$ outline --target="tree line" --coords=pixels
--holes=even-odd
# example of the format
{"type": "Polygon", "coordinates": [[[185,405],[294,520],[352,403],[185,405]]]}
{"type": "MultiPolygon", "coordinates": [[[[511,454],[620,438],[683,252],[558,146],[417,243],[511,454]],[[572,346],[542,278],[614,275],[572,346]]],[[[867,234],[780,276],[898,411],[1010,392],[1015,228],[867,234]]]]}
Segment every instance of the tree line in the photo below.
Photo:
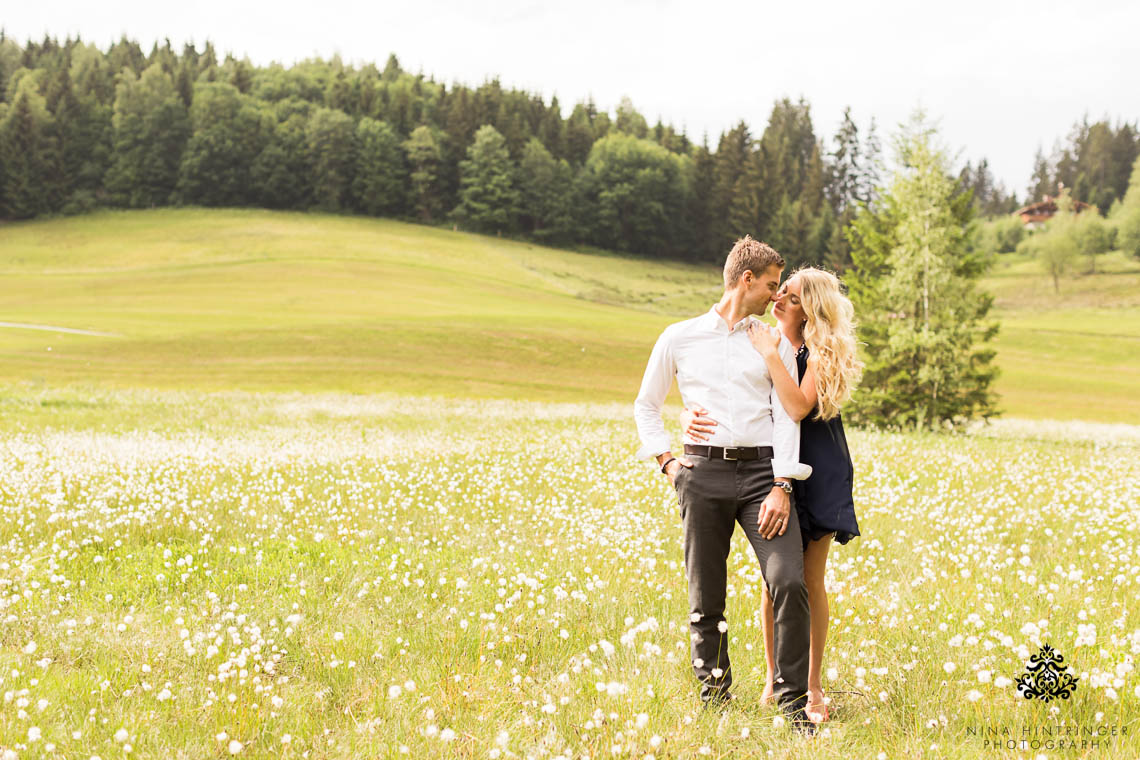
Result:
{"type": "Polygon", "coordinates": [[[383,67],[346,65],[337,58],[259,67],[230,55],[221,60],[211,44],[175,51],[168,42],[145,53],[137,42],[125,38],[103,50],[79,40],[46,39],[21,45],[0,35],[0,217],[22,219],[57,213],[79,213],[103,206],[141,208],[177,204],[305,209],[405,218],[562,244],[586,244],[622,251],[698,261],[715,260],[745,231],[767,240],[797,263],[816,260],[843,270],[851,261],[844,231],[860,204],[869,202],[879,181],[879,147],[873,124],[861,130],[848,109],[837,133],[827,142],[814,131],[809,103],[782,99],[774,103],[767,126],[757,134],[743,121],[720,135],[715,145],[697,143],[670,125],[650,123],[626,98],[612,115],[589,101],[577,103],[564,117],[559,100],[504,87],[494,78],[479,86],[449,85],[403,70],[394,55],[383,67]]]}
{"type": "MultiPolygon", "coordinates": [[[[612,116],[589,101],[577,103],[564,118],[560,102],[488,81],[475,88],[404,71],[394,55],[384,65],[347,66],[337,58],[263,67],[190,44],[177,53],[168,42],[147,52],[126,37],[104,51],[80,40],[47,38],[21,46],[0,33],[0,216],[14,220],[112,206],[137,208],[179,204],[318,210],[409,218],[560,244],[588,244],[616,250],[699,261],[717,259],[738,235],[748,230],[788,253],[792,263],[821,262],[841,271],[852,263],[846,230],[860,204],[870,203],[880,182],[880,145],[873,121],[861,131],[848,108],[837,132],[826,141],[814,131],[809,103],[780,99],[759,134],[742,121],[709,145],[658,121],[653,127],[626,97],[612,116]]],[[[1134,125],[1083,120],[1048,160],[1039,152],[1027,200],[1055,194],[1059,182],[1106,211],[1127,189],[1128,169],[1140,150],[1140,135],[1134,125]]],[[[982,216],[1007,214],[1019,206],[1016,195],[994,180],[985,158],[965,165],[956,178],[982,216]]]]}

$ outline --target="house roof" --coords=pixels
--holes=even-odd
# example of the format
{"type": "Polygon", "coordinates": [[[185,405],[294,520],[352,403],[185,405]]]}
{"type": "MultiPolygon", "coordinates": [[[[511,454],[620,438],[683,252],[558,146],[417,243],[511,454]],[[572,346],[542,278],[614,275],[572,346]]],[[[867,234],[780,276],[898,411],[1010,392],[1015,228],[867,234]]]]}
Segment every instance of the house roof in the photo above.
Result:
{"type": "MultiPolygon", "coordinates": [[[[1046,216],[1053,216],[1057,211],[1056,199],[1050,196],[1046,196],[1044,200],[1018,209],[1015,213],[1019,215],[1046,216]]],[[[1090,204],[1077,200],[1073,200],[1073,210],[1079,213],[1090,207],[1090,204]]]]}

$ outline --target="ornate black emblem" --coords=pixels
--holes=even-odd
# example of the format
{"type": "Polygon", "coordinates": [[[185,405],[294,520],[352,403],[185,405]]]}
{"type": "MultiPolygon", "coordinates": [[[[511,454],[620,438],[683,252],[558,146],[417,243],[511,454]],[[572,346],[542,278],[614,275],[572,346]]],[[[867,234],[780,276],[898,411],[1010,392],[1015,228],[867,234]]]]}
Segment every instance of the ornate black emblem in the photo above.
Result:
{"type": "Polygon", "coordinates": [[[1068,699],[1076,688],[1076,683],[1079,679],[1064,671],[1064,657],[1046,643],[1041,648],[1038,654],[1030,658],[1026,673],[1017,679],[1018,692],[1027,699],[1039,699],[1047,702],[1057,698],[1068,699]]]}

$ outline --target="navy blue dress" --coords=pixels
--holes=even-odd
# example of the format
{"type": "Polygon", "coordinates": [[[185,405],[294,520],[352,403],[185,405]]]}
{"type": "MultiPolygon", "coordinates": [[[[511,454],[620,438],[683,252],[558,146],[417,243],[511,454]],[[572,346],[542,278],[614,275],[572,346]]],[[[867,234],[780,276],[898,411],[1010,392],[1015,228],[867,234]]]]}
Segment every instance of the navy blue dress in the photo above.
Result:
{"type": "MultiPolygon", "coordinates": [[[[815,408],[800,423],[800,461],[812,467],[812,474],[805,480],[793,480],[795,502],[804,548],[811,542],[835,531],[835,542],[846,544],[855,536],[860,535],[853,504],[853,467],[840,416],[827,420],[814,419],[816,412],[815,408]]],[[[809,351],[805,343],[796,354],[797,366],[801,382],[807,368],[809,351]]]]}

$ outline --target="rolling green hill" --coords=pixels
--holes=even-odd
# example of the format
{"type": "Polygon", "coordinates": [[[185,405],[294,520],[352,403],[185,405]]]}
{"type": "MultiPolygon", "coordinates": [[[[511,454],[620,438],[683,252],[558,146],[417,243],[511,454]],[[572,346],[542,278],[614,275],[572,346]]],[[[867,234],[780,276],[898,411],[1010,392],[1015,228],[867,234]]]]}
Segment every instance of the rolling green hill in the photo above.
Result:
{"type": "MultiPolygon", "coordinates": [[[[0,321],[99,332],[93,335],[20,327],[0,327],[0,380],[14,392],[72,384],[117,387],[382,392],[460,397],[513,397],[546,400],[633,400],[653,339],[668,322],[706,310],[719,293],[718,269],[622,257],[603,252],[573,253],[524,243],[384,220],[248,210],[142,210],[0,226],[0,321]]],[[[1116,254],[1104,260],[1105,273],[1067,281],[1059,298],[1031,260],[1003,259],[986,282],[997,295],[1003,331],[999,341],[1003,409],[1014,416],[1140,423],[1140,267],[1116,254]]]]}

